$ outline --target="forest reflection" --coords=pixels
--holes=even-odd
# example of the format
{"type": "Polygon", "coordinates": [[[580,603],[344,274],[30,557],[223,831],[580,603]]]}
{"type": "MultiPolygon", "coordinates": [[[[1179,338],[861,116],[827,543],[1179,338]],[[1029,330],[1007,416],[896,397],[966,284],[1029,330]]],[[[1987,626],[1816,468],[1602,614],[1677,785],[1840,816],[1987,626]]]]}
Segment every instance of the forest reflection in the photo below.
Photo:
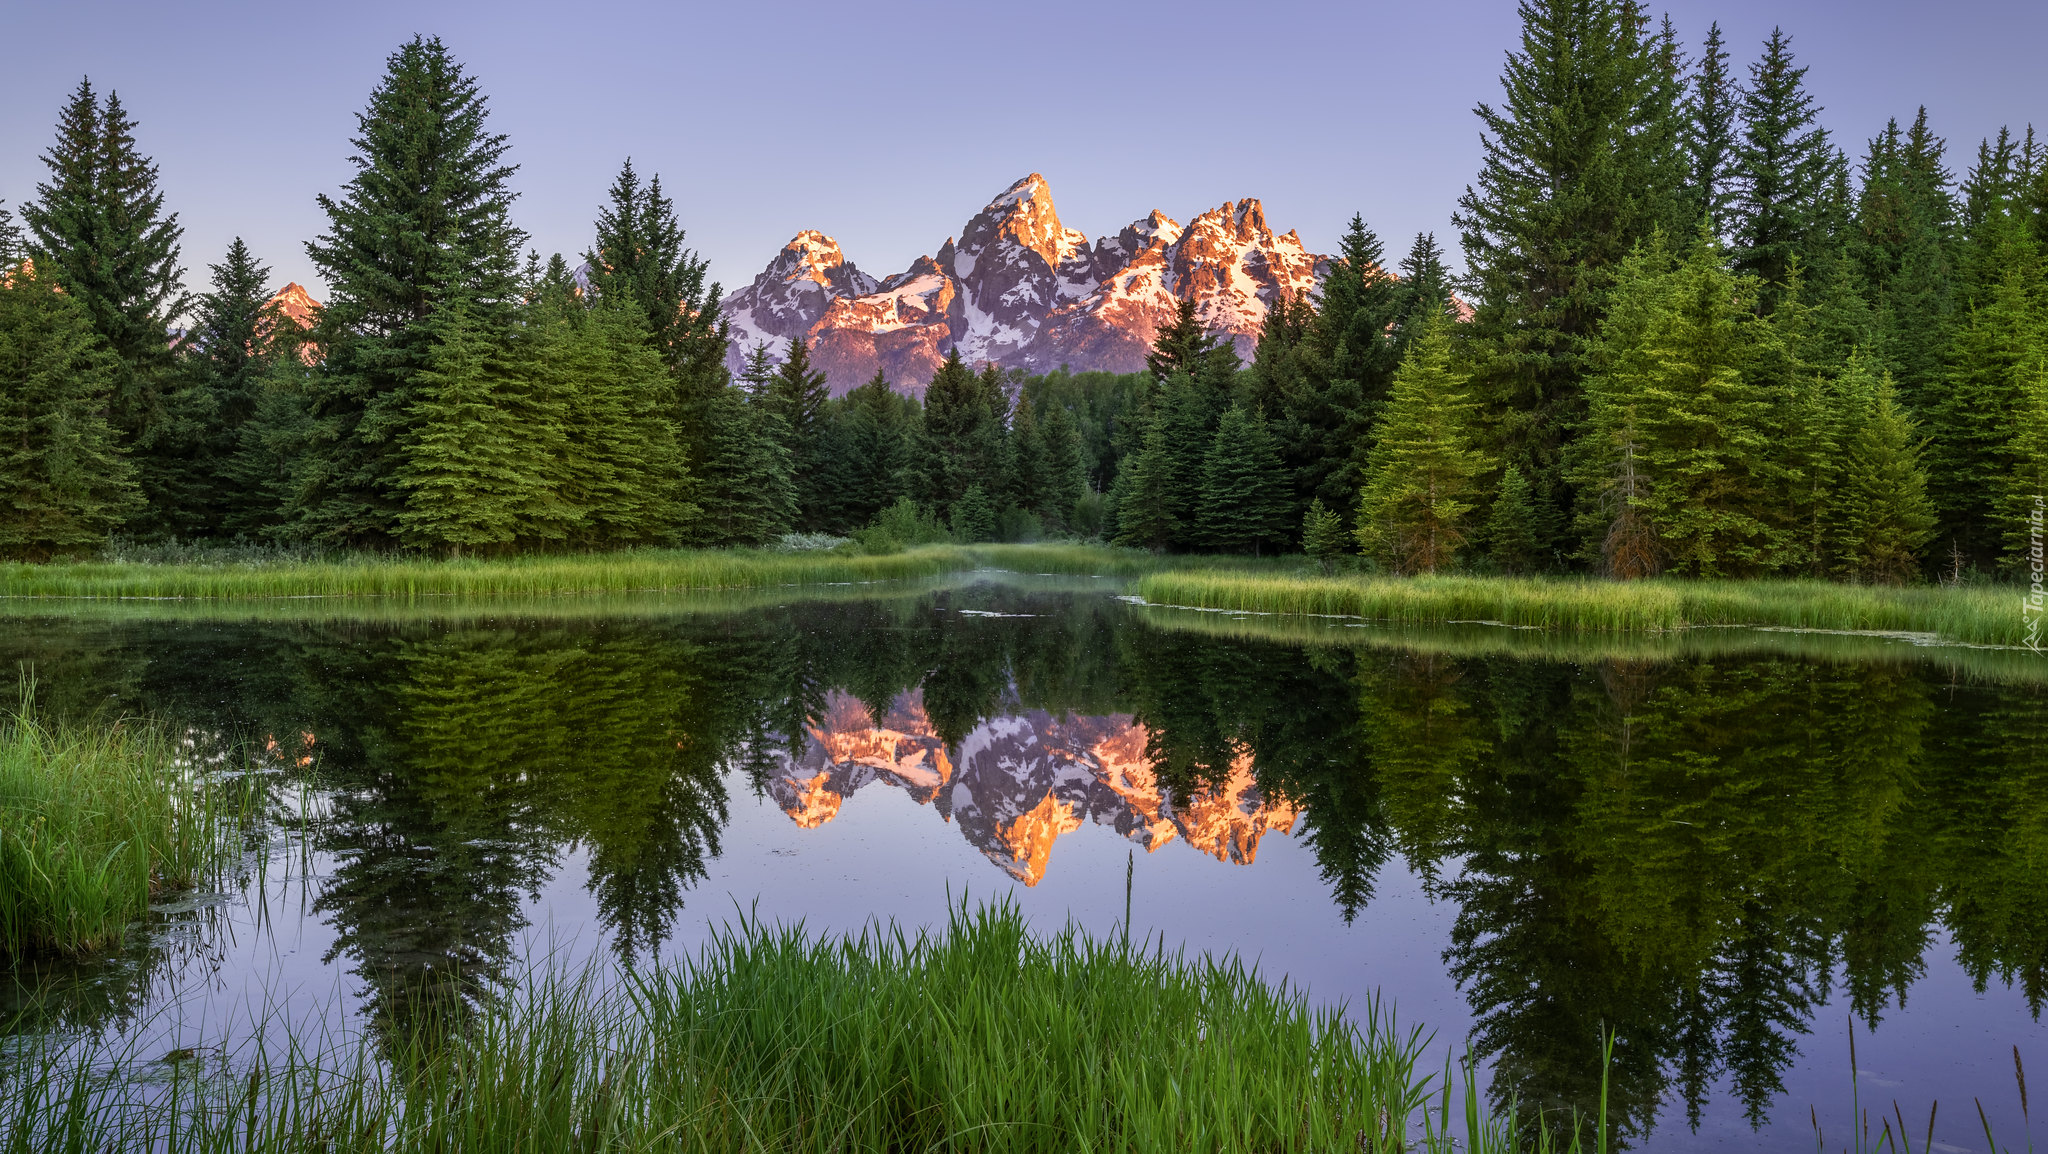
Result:
{"type": "Polygon", "coordinates": [[[1476,1050],[1493,1063],[1495,1099],[1554,1117],[1598,1108],[1600,1028],[1616,1032],[1610,1103],[1626,1134],[1646,1134],[1665,1101],[1697,1114],[1722,1084],[1761,1122],[1823,1001],[1840,985],[1872,1026],[1904,997],[1942,931],[1976,983],[2013,983],[2037,1016],[2048,987],[2048,709],[2041,686],[1967,682],[1923,665],[1774,656],[1555,660],[1278,642],[1158,628],[1112,598],[990,588],[692,616],[398,625],[13,622],[0,632],[10,657],[35,663],[45,709],[145,709],[219,732],[317,736],[314,782],[332,801],[312,836],[333,864],[315,903],[380,1032],[450,1029],[506,978],[529,898],[579,852],[611,947],[630,962],[659,948],[718,853],[736,790],[757,792],[803,826],[824,824],[856,789],[900,789],[1025,885],[1058,868],[1058,838],[1093,823],[1145,848],[1253,865],[1262,836],[1297,838],[1315,855],[1337,919],[1370,921],[1376,878],[1405,867],[1457,912],[1445,962],[1474,1011],[1476,1050]]]}

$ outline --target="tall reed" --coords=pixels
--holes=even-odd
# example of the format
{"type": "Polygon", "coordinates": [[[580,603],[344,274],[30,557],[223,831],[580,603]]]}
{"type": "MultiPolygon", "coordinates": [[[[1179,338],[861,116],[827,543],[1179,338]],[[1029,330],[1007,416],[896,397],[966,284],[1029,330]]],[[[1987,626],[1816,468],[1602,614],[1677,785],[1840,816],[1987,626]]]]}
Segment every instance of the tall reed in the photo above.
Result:
{"type": "Polygon", "coordinates": [[[124,722],[102,725],[45,726],[25,706],[0,723],[0,957],[40,953],[82,954],[116,944],[157,894],[190,886],[217,855],[237,816],[220,786],[192,774],[173,737],[156,726],[124,722]]]}
{"type": "MultiPolygon", "coordinates": [[[[1452,1150],[1451,1088],[1419,1065],[1428,1040],[1369,1002],[1361,1019],[1312,1005],[1300,990],[1270,983],[1234,957],[1194,959],[1069,930],[1033,936],[1014,905],[958,911],[938,935],[881,926],[834,939],[748,921],[714,938],[699,955],[606,985],[595,971],[545,977],[482,1015],[454,1041],[404,1037],[389,1044],[387,1064],[362,1040],[193,1061],[190,1076],[125,1079],[103,1052],[41,1049],[0,1090],[0,1147],[262,1152],[311,1149],[410,1151],[1201,1151],[1452,1150]]],[[[1513,1120],[1488,1113],[1468,1069],[1459,1147],[1480,1154],[1524,1149],[1513,1120]]]]}
{"type": "Polygon", "coordinates": [[[2020,589],[1856,586],[1806,580],[1706,581],[1659,580],[1631,582],[1567,579],[1448,576],[1403,578],[1339,577],[1175,570],[1147,575],[1139,580],[1138,593],[1150,603],[1236,611],[1349,616],[1407,624],[1485,621],[1566,631],[1622,633],[1737,625],[1825,630],[1930,633],[1949,640],[1975,644],[2018,645],[2025,641],[2026,622],[2020,589]]]}

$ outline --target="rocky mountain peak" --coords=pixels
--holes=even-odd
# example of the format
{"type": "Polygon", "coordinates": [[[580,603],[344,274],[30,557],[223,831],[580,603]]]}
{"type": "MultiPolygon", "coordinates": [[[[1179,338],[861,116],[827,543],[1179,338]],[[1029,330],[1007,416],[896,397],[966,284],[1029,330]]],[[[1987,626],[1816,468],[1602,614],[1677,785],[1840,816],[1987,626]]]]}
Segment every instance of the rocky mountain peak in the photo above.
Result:
{"type": "Polygon", "coordinates": [[[1274,236],[1258,199],[1232,200],[1195,218],[1186,228],[1158,210],[1093,243],[1060,220],[1047,179],[1031,172],[994,197],[930,257],[920,257],[905,271],[877,282],[856,271],[828,236],[802,231],[751,285],[727,298],[724,308],[735,330],[734,364],[757,342],[803,337],[836,393],[851,389],[879,371],[900,388],[919,391],[951,350],[969,362],[1042,371],[1057,368],[1127,372],[1141,368],[1157,326],[1171,320],[1180,299],[1193,299],[1209,326],[1230,335],[1247,355],[1272,303],[1314,289],[1325,259],[1306,252],[1295,233],[1274,236]]]}

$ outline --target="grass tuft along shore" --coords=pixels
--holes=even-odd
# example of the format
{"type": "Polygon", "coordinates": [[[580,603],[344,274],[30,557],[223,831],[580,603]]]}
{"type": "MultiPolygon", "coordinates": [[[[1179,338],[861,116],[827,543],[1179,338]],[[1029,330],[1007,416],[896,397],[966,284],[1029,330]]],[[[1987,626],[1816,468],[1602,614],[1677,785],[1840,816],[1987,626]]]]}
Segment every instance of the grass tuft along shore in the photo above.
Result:
{"type": "Polygon", "coordinates": [[[1493,1116],[1468,1076],[1457,1109],[1444,1071],[1423,1064],[1428,1039],[1367,1005],[1363,1020],[1312,1005],[1302,990],[1270,983],[1234,957],[1194,959],[1069,930],[1034,936],[1012,904],[957,911],[938,935],[879,925],[839,938],[747,921],[718,935],[694,958],[602,982],[596,974],[543,976],[481,1010],[455,1037],[387,1036],[384,1049],[359,1036],[324,1047],[233,1053],[174,1076],[126,1080],[108,1053],[48,1048],[27,1056],[0,1096],[0,1147],[102,1150],[148,1144],[198,1153],[323,1149],[409,1151],[911,1151],[1036,1152],[1049,1150],[1250,1152],[1427,1149],[1489,1154],[1551,1147],[1516,1133],[1512,1114],[1493,1116]]]}
{"type": "Polygon", "coordinates": [[[1970,644],[2021,645],[2027,642],[2027,622],[2020,588],[1860,586],[1797,580],[1697,581],[1666,579],[1625,582],[1588,579],[1451,576],[1400,578],[1171,570],[1142,576],[1136,588],[1147,603],[1244,612],[1348,616],[1413,625],[1479,621],[1570,632],[1631,633],[1718,626],[1750,626],[1825,630],[1927,633],[1970,644]]]}
{"type": "Polygon", "coordinates": [[[78,955],[117,945],[157,895],[191,886],[217,857],[241,816],[220,784],[193,775],[174,738],[158,727],[130,722],[50,727],[38,722],[26,708],[0,724],[0,958],[47,953],[78,955]]]}

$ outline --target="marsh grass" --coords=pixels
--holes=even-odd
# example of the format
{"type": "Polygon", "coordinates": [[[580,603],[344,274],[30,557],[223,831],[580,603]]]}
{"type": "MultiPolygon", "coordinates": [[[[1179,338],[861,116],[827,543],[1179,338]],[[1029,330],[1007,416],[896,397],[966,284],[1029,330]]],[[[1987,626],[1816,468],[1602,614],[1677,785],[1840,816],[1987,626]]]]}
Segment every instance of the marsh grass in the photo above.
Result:
{"type": "Polygon", "coordinates": [[[597,972],[539,974],[451,1039],[390,1039],[381,1052],[361,1038],[193,1060],[162,1075],[163,1065],[50,1044],[24,1056],[0,1088],[0,1149],[49,1149],[497,1151],[1366,1151],[1509,1152],[1550,1146],[1517,1133],[1512,1110],[1492,1116],[1468,1061],[1456,1112],[1449,1069],[1440,1084],[1420,1063],[1430,1040],[1369,1003],[1362,1019],[1314,1006],[1300,990],[1270,983],[1234,957],[1195,959],[1072,931],[1033,936],[1012,904],[958,911],[937,935],[875,924],[854,936],[820,937],[747,919],[715,936],[696,957],[603,981],[597,972]]]}
{"type": "Polygon", "coordinates": [[[1343,577],[1210,571],[1166,571],[1143,576],[1137,591],[1149,603],[1236,611],[1349,616],[1404,625],[1480,621],[1569,632],[1616,633],[1669,631],[1708,626],[1755,626],[1822,630],[1924,633],[1969,644],[2020,645],[2026,630],[2019,589],[1981,586],[1963,588],[1854,586],[1815,581],[1636,581],[1448,576],[1403,578],[1343,577]]]}
{"type": "Polygon", "coordinates": [[[45,726],[27,707],[33,689],[24,686],[21,708],[0,724],[0,957],[50,953],[76,956],[120,944],[128,928],[164,893],[190,887],[220,857],[225,841],[246,815],[235,791],[208,774],[196,773],[189,751],[162,727],[128,721],[45,726]]]}

